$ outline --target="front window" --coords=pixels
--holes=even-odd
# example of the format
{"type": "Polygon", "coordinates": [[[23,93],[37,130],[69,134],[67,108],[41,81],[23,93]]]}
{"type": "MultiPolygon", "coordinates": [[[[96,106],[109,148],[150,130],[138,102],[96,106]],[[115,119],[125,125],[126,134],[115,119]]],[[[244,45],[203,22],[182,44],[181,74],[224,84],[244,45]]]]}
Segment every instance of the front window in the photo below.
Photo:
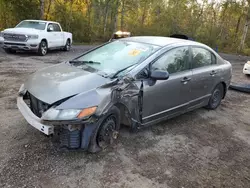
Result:
{"type": "Polygon", "coordinates": [[[61,30],[58,24],[53,24],[54,31],[57,32],[61,32],[61,30]]]}
{"type": "Polygon", "coordinates": [[[168,71],[170,75],[171,74],[187,70],[189,69],[189,51],[188,47],[179,47],[169,51],[160,58],[154,63],[153,62],[151,69],[154,70],[168,71]]]}
{"type": "Polygon", "coordinates": [[[126,69],[126,71],[124,70],[123,73],[129,70],[131,69],[127,69],[125,68],[129,67],[133,68],[133,65],[135,65],[143,61],[158,49],[161,47],[157,46],[156,46],[149,44],[135,42],[125,41],[116,41],[105,45],[80,57],[74,60],[75,61],[83,62],[82,64],[77,63],[76,65],[80,66],[84,64],[86,64],[97,71],[103,72],[109,75],[116,74],[117,72],[126,69]]]}
{"type": "Polygon", "coordinates": [[[44,30],[46,26],[46,23],[45,22],[33,21],[23,21],[17,25],[16,28],[31,28],[40,30],[44,30]]]}

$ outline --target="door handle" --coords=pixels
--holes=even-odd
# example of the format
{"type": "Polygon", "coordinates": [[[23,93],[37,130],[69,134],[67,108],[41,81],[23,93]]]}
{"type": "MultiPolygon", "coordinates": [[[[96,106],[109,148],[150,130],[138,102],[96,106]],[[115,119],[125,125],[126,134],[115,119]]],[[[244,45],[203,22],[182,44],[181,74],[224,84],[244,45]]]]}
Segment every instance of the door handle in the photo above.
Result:
{"type": "Polygon", "coordinates": [[[181,81],[181,82],[185,82],[183,83],[190,81],[191,79],[192,78],[184,77],[181,81]]]}
{"type": "Polygon", "coordinates": [[[210,74],[212,76],[213,76],[218,73],[214,70],[212,70],[210,74]]]}

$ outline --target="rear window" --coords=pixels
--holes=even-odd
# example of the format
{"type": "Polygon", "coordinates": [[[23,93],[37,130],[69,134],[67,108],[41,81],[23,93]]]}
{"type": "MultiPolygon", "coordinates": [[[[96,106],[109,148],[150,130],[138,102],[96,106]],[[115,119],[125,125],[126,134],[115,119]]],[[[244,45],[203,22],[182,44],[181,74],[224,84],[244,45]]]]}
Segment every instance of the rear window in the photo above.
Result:
{"type": "Polygon", "coordinates": [[[193,55],[192,66],[193,68],[197,68],[211,65],[216,64],[216,59],[215,55],[208,50],[204,48],[198,47],[192,47],[192,57],[193,55]]]}

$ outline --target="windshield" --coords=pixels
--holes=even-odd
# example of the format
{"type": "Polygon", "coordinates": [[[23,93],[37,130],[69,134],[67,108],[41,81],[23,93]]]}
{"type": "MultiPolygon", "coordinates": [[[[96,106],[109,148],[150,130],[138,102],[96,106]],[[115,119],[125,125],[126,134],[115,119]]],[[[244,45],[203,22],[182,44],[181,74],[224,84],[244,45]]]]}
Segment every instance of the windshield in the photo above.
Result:
{"type": "Polygon", "coordinates": [[[32,28],[40,30],[44,30],[46,26],[46,23],[45,22],[31,21],[23,21],[17,25],[16,28],[32,28]]]}
{"type": "Polygon", "coordinates": [[[78,61],[87,62],[93,62],[88,64],[90,67],[102,72],[103,72],[109,75],[115,74],[119,71],[126,68],[127,67],[132,67],[132,65],[138,64],[144,60],[158,49],[161,47],[157,46],[153,46],[155,45],[134,42],[126,41],[116,41],[109,43],[74,60],[78,61]]]}

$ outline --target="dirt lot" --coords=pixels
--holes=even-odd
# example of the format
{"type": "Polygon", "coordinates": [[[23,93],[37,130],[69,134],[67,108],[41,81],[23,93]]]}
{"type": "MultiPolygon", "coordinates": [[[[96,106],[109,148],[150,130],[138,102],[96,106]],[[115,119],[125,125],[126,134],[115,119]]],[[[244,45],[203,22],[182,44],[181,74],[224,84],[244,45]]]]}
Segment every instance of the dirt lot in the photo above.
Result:
{"type": "MultiPolygon", "coordinates": [[[[111,148],[98,154],[89,154],[79,151],[62,151],[56,148],[48,138],[38,131],[28,125],[17,109],[15,100],[17,92],[22,82],[26,79],[28,75],[36,70],[75,56],[86,50],[90,46],[75,46],[71,52],[53,52],[44,57],[40,57],[33,54],[25,54],[7,55],[0,49],[0,187],[55,187],[94,187],[122,187],[127,188],[141,187],[145,188],[160,187],[184,188],[205,187],[250,187],[250,95],[229,91],[221,106],[215,111],[208,111],[204,109],[200,109],[165,122],[161,124],[143,130],[138,133],[130,133],[126,128],[122,129],[118,142],[111,148]]],[[[249,82],[250,78],[242,75],[242,67],[245,61],[250,58],[230,55],[222,55],[233,64],[233,81],[244,80],[249,82]]]]}

